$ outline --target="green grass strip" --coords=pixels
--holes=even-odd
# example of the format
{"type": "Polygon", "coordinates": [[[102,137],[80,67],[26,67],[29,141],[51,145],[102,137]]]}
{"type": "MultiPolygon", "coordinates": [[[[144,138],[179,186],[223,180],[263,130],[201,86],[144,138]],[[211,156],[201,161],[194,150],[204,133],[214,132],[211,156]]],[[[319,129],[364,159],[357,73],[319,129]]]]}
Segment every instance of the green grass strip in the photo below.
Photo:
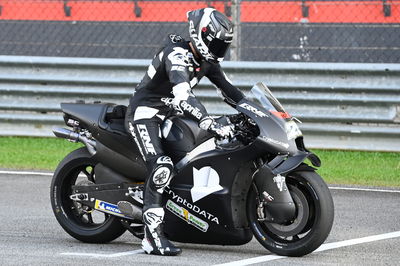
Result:
{"type": "Polygon", "coordinates": [[[344,184],[372,186],[379,186],[400,187],[400,153],[386,152],[375,152],[353,151],[341,151],[315,150],[313,151],[320,157],[322,164],[318,171],[325,181],[332,184],[344,184]]]}
{"type": "Polygon", "coordinates": [[[59,162],[71,151],[82,146],[82,144],[70,142],[64,139],[54,138],[7,137],[0,137],[0,168],[18,169],[27,170],[55,170],[59,162]]]}
{"type": "MultiPolygon", "coordinates": [[[[330,184],[349,184],[371,186],[379,186],[400,187],[400,153],[372,152],[350,151],[312,150],[322,159],[322,166],[318,169],[318,173],[330,184]]],[[[51,138],[6,137],[0,137],[0,168],[34,170],[48,170],[52,171],[56,168],[58,163],[71,151],[82,146],[82,144],[69,142],[63,139],[51,138]]]]}

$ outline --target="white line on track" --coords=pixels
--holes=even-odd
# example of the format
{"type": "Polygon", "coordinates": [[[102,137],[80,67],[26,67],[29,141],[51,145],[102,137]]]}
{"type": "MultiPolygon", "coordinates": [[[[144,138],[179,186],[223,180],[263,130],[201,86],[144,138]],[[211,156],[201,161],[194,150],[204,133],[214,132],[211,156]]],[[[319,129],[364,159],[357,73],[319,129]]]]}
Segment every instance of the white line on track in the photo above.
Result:
{"type": "Polygon", "coordinates": [[[139,254],[144,252],[141,248],[140,250],[136,250],[125,252],[116,253],[108,254],[90,253],[73,253],[75,252],[68,253],[70,252],[64,253],[60,253],[60,255],[71,256],[85,256],[99,258],[112,258],[125,256],[139,254]]]}
{"type": "MultiPolygon", "coordinates": [[[[400,190],[380,189],[361,188],[341,187],[329,187],[330,190],[341,190],[358,191],[373,192],[392,193],[400,193],[400,190]]],[[[21,175],[36,175],[49,176],[53,176],[53,173],[45,172],[25,171],[2,170],[1,171],[0,169],[0,174],[21,175]]]]}
{"type": "MultiPolygon", "coordinates": [[[[336,242],[323,244],[316,250],[312,253],[319,252],[339,248],[349,246],[366,243],[382,240],[400,237],[400,231],[393,232],[384,234],[376,235],[360,238],[336,242]]],[[[287,258],[286,256],[270,255],[263,256],[257,257],[236,261],[215,265],[213,266],[243,266],[270,261],[287,258]]]]}
{"type": "Polygon", "coordinates": [[[360,188],[341,187],[329,187],[330,190],[344,190],[357,191],[374,192],[394,193],[400,193],[400,190],[396,190],[378,189],[360,188]]]}
{"type": "MultiPolygon", "coordinates": [[[[400,237],[400,231],[397,231],[389,233],[383,234],[370,236],[354,239],[347,240],[336,242],[323,244],[316,250],[313,253],[345,247],[359,244],[368,243],[376,241],[394,238],[400,237]]],[[[236,261],[215,265],[213,266],[242,266],[265,262],[288,258],[290,257],[275,255],[268,255],[264,256],[257,257],[236,261]]],[[[109,254],[97,253],[80,253],[72,252],[60,253],[60,255],[67,256],[83,256],[95,258],[113,258],[132,255],[139,254],[144,254],[142,249],[125,252],[113,253],[109,254]]]]}
{"type": "Polygon", "coordinates": [[[40,172],[28,171],[20,171],[0,170],[0,174],[4,174],[17,175],[36,175],[49,176],[53,176],[53,173],[40,172]]]}

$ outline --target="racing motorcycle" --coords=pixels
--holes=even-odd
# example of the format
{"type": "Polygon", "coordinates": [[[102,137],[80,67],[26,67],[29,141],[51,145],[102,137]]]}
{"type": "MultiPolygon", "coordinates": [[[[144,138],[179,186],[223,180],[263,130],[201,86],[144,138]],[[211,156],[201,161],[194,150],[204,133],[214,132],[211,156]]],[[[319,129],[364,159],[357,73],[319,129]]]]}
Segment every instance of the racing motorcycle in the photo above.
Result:
{"type": "MultiPolygon", "coordinates": [[[[263,83],[258,83],[251,89],[251,94],[236,105],[237,113],[218,118],[219,123],[234,125],[235,137],[229,140],[218,140],[210,133],[199,128],[196,122],[179,115],[172,114],[166,118],[162,126],[163,146],[175,164],[175,175],[163,195],[165,214],[164,230],[167,238],[176,242],[228,245],[242,245],[249,242],[253,236],[268,250],[279,255],[290,256],[302,256],[313,251],[324,242],[331,230],[334,214],[334,206],[329,189],[314,167],[320,167],[320,159],[305,147],[301,131],[297,125],[298,120],[289,114],[263,83]]],[[[126,107],[109,103],[78,103],[61,103],[65,123],[72,129],[54,128],[55,136],[75,142],[82,142],[84,146],[73,151],[62,160],[55,171],[51,186],[51,202],[55,217],[66,232],[80,241],[94,243],[104,243],[116,239],[127,230],[140,239],[144,237],[141,210],[143,203],[143,189],[147,171],[138,148],[125,130],[124,123],[126,107]]]]}

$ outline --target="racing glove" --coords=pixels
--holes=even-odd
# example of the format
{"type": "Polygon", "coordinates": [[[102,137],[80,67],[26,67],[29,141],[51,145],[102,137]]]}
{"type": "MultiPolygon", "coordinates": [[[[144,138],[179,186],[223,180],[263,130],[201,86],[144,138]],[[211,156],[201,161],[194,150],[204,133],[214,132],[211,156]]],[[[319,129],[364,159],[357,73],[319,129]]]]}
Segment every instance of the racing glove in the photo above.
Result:
{"type": "Polygon", "coordinates": [[[206,130],[213,133],[219,137],[223,139],[227,139],[225,138],[231,139],[233,138],[234,132],[232,126],[228,125],[223,125],[215,121],[212,117],[208,116],[207,116],[202,119],[201,119],[199,123],[199,127],[204,130],[206,130]]]}

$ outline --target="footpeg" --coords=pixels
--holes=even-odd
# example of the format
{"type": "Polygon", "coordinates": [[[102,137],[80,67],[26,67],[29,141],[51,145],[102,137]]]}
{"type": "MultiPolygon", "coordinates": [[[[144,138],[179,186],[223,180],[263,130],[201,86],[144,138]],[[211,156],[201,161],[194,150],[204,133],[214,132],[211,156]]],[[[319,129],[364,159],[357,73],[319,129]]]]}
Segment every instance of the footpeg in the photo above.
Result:
{"type": "Polygon", "coordinates": [[[127,195],[131,196],[135,201],[141,205],[143,205],[143,186],[138,186],[134,187],[129,187],[128,189],[129,193],[127,195]]]}
{"type": "Polygon", "coordinates": [[[118,207],[121,212],[126,216],[135,220],[140,221],[142,220],[142,209],[138,207],[127,201],[119,201],[117,204],[118,207]]]}

